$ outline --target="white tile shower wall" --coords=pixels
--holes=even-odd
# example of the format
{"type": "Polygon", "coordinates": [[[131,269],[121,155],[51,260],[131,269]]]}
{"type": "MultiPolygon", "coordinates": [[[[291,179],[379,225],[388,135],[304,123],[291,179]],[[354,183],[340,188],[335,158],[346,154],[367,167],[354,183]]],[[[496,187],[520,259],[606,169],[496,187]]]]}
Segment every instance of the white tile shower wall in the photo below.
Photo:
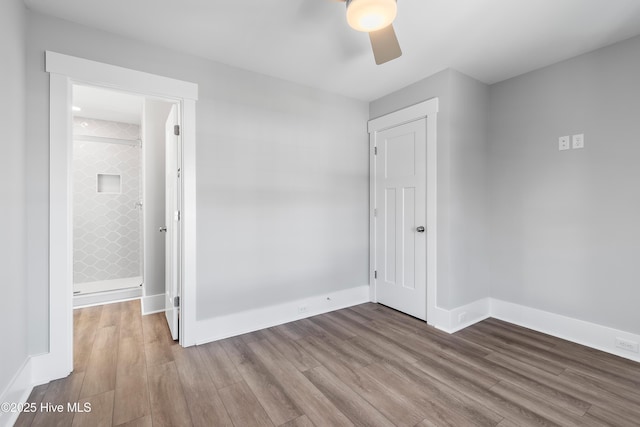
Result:
{"type": "Polygon", "coordinates": [[[74,179],[74,283],[82,283],[141,276],[141,211],[137,204],[141,199],[141,146],[88,141],[83,141],[82,136],[93,136],[131,140],[138,140],[140,136],[140,129],[138,125],[81,118],[74,118],[74,152],[73,157],[74,179]],[[120,175],[121,185],[121,193],[97,193],[97,178],[98,174],[109,174],[120,175]]]}

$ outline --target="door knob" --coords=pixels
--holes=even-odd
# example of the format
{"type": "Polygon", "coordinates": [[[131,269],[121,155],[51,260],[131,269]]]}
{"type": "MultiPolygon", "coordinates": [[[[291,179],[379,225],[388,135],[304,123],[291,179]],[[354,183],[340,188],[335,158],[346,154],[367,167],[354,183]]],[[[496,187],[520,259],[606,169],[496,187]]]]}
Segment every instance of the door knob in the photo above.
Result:
{"type": "Polygon", "coordinates": [[[167,232],[167,227],[165,226],[160,226],[158,230],[160,232],[167,232]]]}
{"type": "Polygon", "coordinates": [[[420,233],[424,233],[425,231],[425,227],[423,226],[418,226],[416,229],[416,231],[420,233]]]}

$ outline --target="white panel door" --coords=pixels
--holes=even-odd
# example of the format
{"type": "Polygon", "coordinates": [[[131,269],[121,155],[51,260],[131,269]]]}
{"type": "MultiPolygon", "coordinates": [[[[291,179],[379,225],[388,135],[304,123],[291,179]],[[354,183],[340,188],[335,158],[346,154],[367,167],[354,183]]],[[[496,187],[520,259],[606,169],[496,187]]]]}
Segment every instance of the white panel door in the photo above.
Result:
{"type": "Polygon", "coordinates": [[[180,240],[181,236],[180,229],[181,183],[181,173],[180,169],[181,161],[180,157],[181,151],[180,147],[181,141],[180,135],[176,135],[175,128],[178,124],[177,106],[174,104],[166,122],[165,193],[166,238],[165,243],[165,314],[173,340],[179,339],[179,303],[181,274],[180,269],[180,240]]]}
{"type": "Polygon", "coordinates": [[[426,320],[426,231],[426,120],[422,119],[377,132],[375,139],[377,153],[375,157],[376,225],[376,291],[377,301],[420,319],[426,320]]]}

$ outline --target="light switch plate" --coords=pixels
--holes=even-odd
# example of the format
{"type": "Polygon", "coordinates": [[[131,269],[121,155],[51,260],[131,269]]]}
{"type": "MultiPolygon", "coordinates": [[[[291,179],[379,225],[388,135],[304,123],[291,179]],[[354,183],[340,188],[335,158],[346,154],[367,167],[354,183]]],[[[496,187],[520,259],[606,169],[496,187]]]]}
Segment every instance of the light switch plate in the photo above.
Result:
{"type": "Polygon", "coordinates": [[[570,149],[570,137],[568,136],[563,136],[559,138],[558,145],[559,143],[558,149],[561,151],[570,149]]]}
{"type": "Polygon", "coordinates": [[[572,148],[575,149],[584,148],[584,134],[577,134],[572,136],[572,148]]]}

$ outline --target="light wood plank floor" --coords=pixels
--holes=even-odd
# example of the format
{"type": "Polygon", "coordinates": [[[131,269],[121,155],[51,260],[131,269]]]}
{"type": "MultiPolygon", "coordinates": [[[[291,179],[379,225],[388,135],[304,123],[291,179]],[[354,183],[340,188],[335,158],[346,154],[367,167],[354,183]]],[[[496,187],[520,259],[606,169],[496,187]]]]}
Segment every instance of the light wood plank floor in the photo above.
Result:
{"type": "Polygon", "coordinates": [[[531,425],[588,426],[640,426],[640,364],[499,321],[492,318],[450,336],[417,320],[380,305],[366,304],[184,350],[171,339],[162,313],[141,317],[138,301],[75,310],[75,371],[68,377],[34,389],[29,401],[37,403],[90,403],[92,412],[74,412],[22,414],[16,426],[333,426],[527,426],[531,425]]]}

